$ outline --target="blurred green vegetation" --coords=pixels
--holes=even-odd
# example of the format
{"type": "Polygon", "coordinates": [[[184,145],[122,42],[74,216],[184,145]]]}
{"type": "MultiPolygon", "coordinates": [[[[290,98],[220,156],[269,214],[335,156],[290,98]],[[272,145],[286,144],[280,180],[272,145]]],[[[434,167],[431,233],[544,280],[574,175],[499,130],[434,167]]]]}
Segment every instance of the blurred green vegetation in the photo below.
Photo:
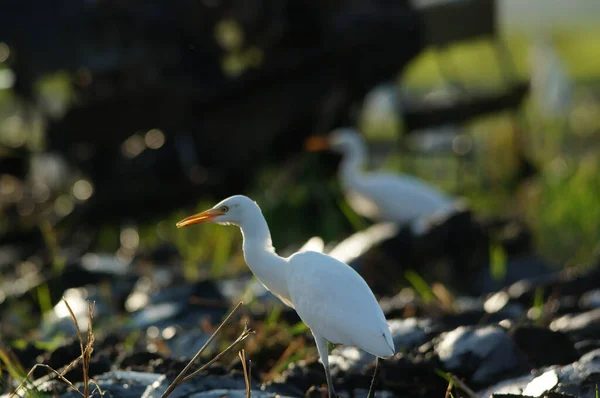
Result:
{"type": "MultiPolygon", "coordinates": [[[[372,162],[391,171],[410,173],[433,183],[447,192],[468,198],[480,215],[509,215],[523,217],[533,228],[539,251],[561,266],[589,264],[597,249],[600,229],[600,181],[597,177],[599,164],[596,154],[600,148],[600,29],[593,31],[559,31],[549,38],[574,84],[572,107],[567,117],[543,115],[533,97],[529,98],[518,116],[526,153],[542,171],[532,183],[524,184],[516,191],[510,182],[518,166],[515,149],[519,135],[514,133],[514,115],[503,113],[482,117],[463,126],[463,132],[472,138],[475,150],[471,159],[448,156],[409,155],[399,150],[392,151],[385,159],[372,162]]],[[[335,175],[326,175],[321,166],[321,155],[305,153],[296,155],[284,165],[262,170],[249,192],[244,192],[260,204],[272,230],[274,244],[280,252],[296,248],[313,235],[319,235],[327,242],[335,241],[367,226],[368,222],[355,214],[344,200],[335,175]]],[[[196,279],[209,276],[226,277],[246,269],[240,249],[241,237],[236,228],[207,226],[177,230],[174,223],[192,212],[211,207],[219,198],[200,198],[197,208],[177,211],[159,223],[139,226],[140,248],[152,248],[162,240],[173,242],[183,253],[186,277],[196,279]]],[[[469,88],[499,89],[506,84],[491,43],[483,39],[454,45],[442,51],[429,49],[415,59],[398,79],[398,87],[412,91],[423,91],[450,84],[441,74],[437,61],[453,63],[451,78],[469,88]]],[[[38,84],[43,102],[59,115],[72,99],[66,84],[68,77],[56,73],[38,84]]],[[[516,71],[515,79],[529,79],[532,38],[521,34],[504,38],[516,71]]],[[[362,115],[359,125],[369,140],[396,143],[403,133],[401,121],[396,117],[372,123],[362,115]]],[[[118,248],[119,232],[118,227],[106,227],[101,232],[99,248],[110,250],[118,248]]],[[[9,100],[9,90],[0,90],[0,101],[9,100]]],[[[55,254],[55,267],[58,272],[64,264],[55,254]]],[[[39,138],[34,146],[42,145],[39,138]]]]}
{"type": "MultiPolygon", "coordinates": [[[[600,31],[558,32],[550,40],[574,85],[572,107],[567,117],[543,115],[532,98],[528,99],[519,117],[524,121],[525,152],[542,171],[533,183],[525,185],[515,192],[506,183],[516,169],[515,142],[510,113],[479,118],[465,127],[474,140],[477,153],[474,167],[462,174],[462,190],[458,191],[449,176],[457,172],[459,161],[455,159],[402,158],[401,154],[392,155],[385,166],[391,169],[413,173],[447,190],[467,197],[480,214],[506,214],[524,217],[533,228],[539,251],[559,265],[588,265],[599,249],[600,227],[600,181],[598,177],[600,138],[600,31]]],[[[502,78],[490,42],[477,41],[472,43],[453,46],[437,57],[451,57],[457,76],[452,76],[464,84],[476,86],[502,86],[502,78]]],[[[429,51],[422,54],[407,70],[400,83],[406,86],[424,88],[444,84],[435,61],[435,52],[429,51]]],[[[515,36],[505,39],[519,79],[527,79],[531,71],[529,53],[532,40],[524,36],[515,36]]],[[[383,131],[375,126],[364,125],[364,130],[373,137],[380,138],[383,131]]],[[[387,135],[394,129],[387,126],[387,135]]]]}
{"type": "MultiPolygon", "coordinates": [[[[533,99],[529,98],[517,118],[518,134],[523,134],[526,153],[541,171],[532,183],[523,184],[516,190],[510,183],[517,168],[515,121],[514,115],[503,113],[482,117],[464,126],[464,131],[473,138],[475,149],[474,159],[467,161],[454,157],[408,156],[399,151],[392,151],[380,167],[394,171],[410,173],[436,184],[447,191],[467,198],[480,215],[509,215],[524,218],[533,228],[538,250],[559,266],[588,265],[598,249],[600,231],[600,180],[598,176],[599,161],[595,155],[600,147],[600,30],[593,32],[558,32],[550,40],[574,84],[572,108],[567,118],[544,116],[533,99]]],[[[319,169],[319,156],[314,154],[303,154],[289,161],[286,166],[264,170],[248,194],[260,204],[272,230],[274,245],[281,251],[290,245],[296,248],[313,235],[319,235],[327,242],[340,239],[354,231],[365,227],[367,222],[355,214],[344,201],[335,176],[325,176],[319,169]]],[[[457,74],[451,77],[468,87],[502,88],[505,83],[491,45],[487,40],[453,46],[441,52],[425,51],[407,69],[398,82],[403,88],[418,89],[434,88],[448,83],[440,74],[435,58],[451,59],[457,74]]],[[[234,228],[208,226],[175,231],[173,223],[190,214],[179,212],[167,221],[170,237],[183,252],[189,276],[199,276],[193,270],[204,264],[211,274],[221,276],[243,268],[239,232],[234,228]]],[[[531,40],[523,35],[505,38],[517,73],[514,78],[529,79],[531,40]]],[[[371,125],[362,118],[360,126],[370,140],[396,141],[402,133],[402,124],[392,120],[371,125]]],[[[209,207],[214,203],[204,202],[197,210],[209,207]]]]}

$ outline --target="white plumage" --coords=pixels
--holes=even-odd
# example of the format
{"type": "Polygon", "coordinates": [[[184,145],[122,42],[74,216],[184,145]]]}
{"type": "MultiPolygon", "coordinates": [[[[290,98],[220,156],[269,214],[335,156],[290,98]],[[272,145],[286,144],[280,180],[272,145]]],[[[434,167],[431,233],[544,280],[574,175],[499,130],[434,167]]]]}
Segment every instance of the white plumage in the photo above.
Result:
{"type": "Polygon", "coordinates": [[[307,251],[295,254],[286,259],[291,266],[288,281],[289,296],[297,313],[316,335],[320,336],[333,343],[356,346],[378,357],[388,357],[394,354],[394,346],[385,317],[368,285],[358,273],[346,264],[321,253],[307,251]]]}
{"type": "Polygon", "coordinates": [[[312,137],[307,144],[308,150],[320,150],[328,148],[341,153],[343,157],[339,170],[339,178],[347,200],[350,205],[358,214],[374,220],[404,223],[450,209],[455,201],[435,187],[412,176],[383,172],[367,172],[363,171],[367,157],[367,147],[361,135],[353,129],[345,128],[335,130],[326,137],[312,137]]]}
{"type": "Polygon", "coordinates": [[[295,309],[299,316],[311,330],[315,339],[321,360],[324,366],[330,395],[335,394],[329,371],[327,342],[356,346],[378,357],[389,357],[395,354],[394,344],[383,312],[371,290],[362,277],[348,265],[324,254],[305,250],[284,258],[277,255],[272,245],[270,231],[259,207],[253,200],[241,195],[236,195],[222,201],[211,209],[180,221],[177,226],[182,227],[198,223],[213,222],[223,224],[233,224],[239,226],[243,235],[243,249],[245,259],[250,269],[263,285],[287,305],[295,309]]]}

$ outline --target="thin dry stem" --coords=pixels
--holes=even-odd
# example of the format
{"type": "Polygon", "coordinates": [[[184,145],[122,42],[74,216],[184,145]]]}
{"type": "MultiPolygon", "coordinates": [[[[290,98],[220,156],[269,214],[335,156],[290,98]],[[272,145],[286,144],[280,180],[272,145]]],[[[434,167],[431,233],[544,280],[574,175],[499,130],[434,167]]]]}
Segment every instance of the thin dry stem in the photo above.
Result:
{"type": "Polygon", "coordinates": [[[25,384],[29,379],[32,374],[39,366],[47,369],[65,383],[72,389],[85,398],[89,397],[89,385],[90,381],[96,385],[96,389],[103,395],[102,389],[94,380],[89,377],[89,367],[91,360],[95,338],[92,331],[93,312],[95,303],[89,304],[88,311],[90,320],[88,326],[86,337],[86,343],[84,347],[83,338],[79,328],[77,320],[72,309],[64,297],[62,297],[76,328],[77,337],[80,343],[81,355],[76,358],[63,368],[60,372],[45,364],[38,364],[34,365],[16,389],[11,393],[10,398],[12,398],[25,384]],[[81,360],[82,366],[84,390],[82,393],[71,381],[69,381],[64,375],[75,367],[81,360]]]}
{"type": "Polygon", "coordinates": [[[279,367],[292,356],[293,353],[297,351],[297,349],[303,345],[303,340],[299,337],[294,339],[282,354],[263,379],[264,381],[268,381],[272,380],[275,376],[275,374],[279,367]]]}
{"type": "Polygon", "coordinates": [[[89,368],[91,361],[91,356],[93,351],[93,347],[95,339],[92,329],[93,321],[93,311],[95,306],[95,302],[88,304],[88,315],[89,319],[86,338],[86,343],[85,350],[82,354],[83,361],[82,362],[83,372],[84,394],[85,398],[89,397],[89,383],[90,379],[89,374],[89,368]]]}
{"type": "Polygon", "coordinates": [[[193,377],[207,368],[212,364],[227,354],[232,350],[240,343],[250,336],[253,332],[252,330],[248,329],[246,324],[244,329],[237,339],[232,343],[224,350],[218,354],[208,362],[195,371],[188,375],[183,378],[183,382],[187,382],[193,377]]]}
{"type": "Polygon", "coordinates": [[[247,366],[246,362],[246,358],[245,351],[243,348],[238,354],[242,364],[244,374],[246,389],[246,398],[251,398],[250,372],[249,365],[247,366]]]}
{"type": "Polygon", "coordinates": [[[452,380],[450,381],[449,381],[445,394],[445,398],[450,398],[450,396],[452,389],[454,385],[452,380]]]}
{"type": "Polygon", "coordinates": [[[477,394],[471,389],[462,381],[455,376],[451,374],[447,374],[451,379],[453,383],[466,393],[469,398],[477,398],[477,394]]]}
{"type": "MultiPolygon", "coordinates": [[[[63,301],[68,310],[75,327],[80,346],[82,366],[83,382],[83,393],[81,393],[84,398],[89,398],[89,384],[90,380],[89,373],[89,368],[91,361],[91,357],[93,350],[93,346],[95,341],[95,337],[93,333],[93,313],[95,306],[95,302],[88,303],[88,314],[89,320],[86,335],[85,345],[76,316],[68,303],[65,297],[63,297],[63,301]]],[[[98,385],[95,386],[101,391],[98,385]]]]}
{"type": "Polygon", "coordinates": [[[47,369],[56,375],[60,379],[65,382],[68,386],[78,393],[83,396],[83,394],[74,384],[64,377],[63,373],[57,371],[53,368],[48,365],[44,364],[35,364],[14,391],[10,394],[9,398],[13,398],[18,391],[23,387],[26,381],[28,381],[31,375],[38,367],[42,367],[47,369]]]}
{"type": "Polygon", "coordinates": [[[222,329],[229,322],[233,315],[240,307],[244,303],[239,302],[229,314],[222,322],[207,341],[194,356],[188,363],[175,379],[169,386],[161,398],[165,398],[172,393],[173,390],[182,383],[185,382],[185,375],[191,367],[201,355],[222,329]]]}

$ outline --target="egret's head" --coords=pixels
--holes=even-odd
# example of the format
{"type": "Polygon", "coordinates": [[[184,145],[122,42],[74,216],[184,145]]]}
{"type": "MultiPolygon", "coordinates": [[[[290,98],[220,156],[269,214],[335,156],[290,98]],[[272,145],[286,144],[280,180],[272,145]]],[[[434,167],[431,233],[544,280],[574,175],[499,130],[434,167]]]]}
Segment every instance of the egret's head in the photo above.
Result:
{"type": "Polygon", "coordinates": [[[260,212],[258,205],[248,197],[241,195],[236,195],[221,201],[212,208],[179,221],[176,225],[179,228],[200,223],[211,223],[240,225],[247,219],[253,215],[260,212]]]}
{"type": "Polygon", "coordinates": [[[357,153],[361,153],[364,149],[365,144],[361,135],[356,131],[350,128],[341,128],[334,130],[327,136],[316,136],[310,137],[306,142],[305,146],[308,151],[320,151],[328,149],[342,154],[357,153]]]}

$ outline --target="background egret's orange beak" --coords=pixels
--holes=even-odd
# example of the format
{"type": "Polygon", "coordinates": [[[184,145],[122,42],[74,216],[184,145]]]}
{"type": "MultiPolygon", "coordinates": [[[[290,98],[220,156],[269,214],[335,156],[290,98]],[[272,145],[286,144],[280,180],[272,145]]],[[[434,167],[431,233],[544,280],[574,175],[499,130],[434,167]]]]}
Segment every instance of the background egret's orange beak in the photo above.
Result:
{"type": "Polygon", "coordinates": [[[205,211],[204,211],[195,215],[188,217],[178,222],[176,225],[177,228],[181,228],[187,226],[195,224],[207,222],[212,221],[216,217],[224,213],[219,209],[210,209],[205,211]]]}
{"type": "Polygon", "coordinates": [[[318,151],[322,151],[330,148],[329,139],[325,136],[310,136],[305,142],[305,150],[313,152],[318,151]]]}

